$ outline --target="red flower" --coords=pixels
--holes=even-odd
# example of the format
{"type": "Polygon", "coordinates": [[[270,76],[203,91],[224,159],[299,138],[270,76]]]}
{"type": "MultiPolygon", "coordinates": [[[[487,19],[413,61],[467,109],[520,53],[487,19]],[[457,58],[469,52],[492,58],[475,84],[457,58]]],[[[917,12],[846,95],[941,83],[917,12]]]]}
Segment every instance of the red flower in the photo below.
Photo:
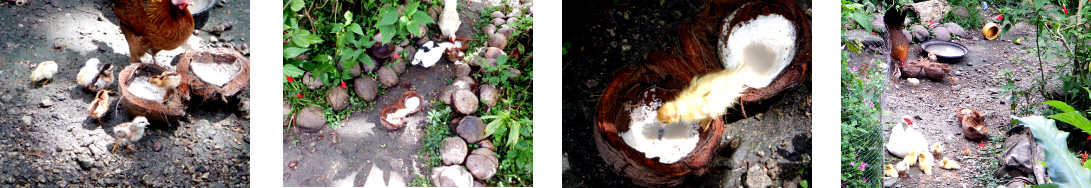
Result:
{"type": "Polygon", "coordinates": [[[984,146],[984,144],[983,143],[979,143],[979,148],[983,148],[984,146]]]}
{"type": "Polygon", "coordinates": [[[1066,16],[1068,13],[1067,8],[1065,5],[1064,7],[1062,7],[1066,16]]]}
{"type": "Polygon", "coordinates": [[[401,55],[399,54],[394,54],[393,57],[396,58],[396,59],[401,57],[401,55]]]}
{"type": "Polygon", "coordinates": [[[929,21],[928,24],[929,22],[929,26],[934,25],[934,21],[929,21]]]}
{"type": "Polygon", "coordinates": [[[347,88],[346,83],[343,81],[341,81],[340,86],[343,88],[347,88]]]}
{"type": "Polygon", "coordinates": [[[999,21],[999,20],[1003,19],[1003,15],[1001,14],[999,14],[995,19],[999,21]]]}
{"type": "Polygon", "coordinates": [[[296,97],[299,98],[303,98],[303,95],[298,93],[297,93],[296,97]]]}
{"type": "Polygon", "coordinates": [[[291,82],[295,80],[291,77],[289,76],[288,76],[286,76],[288,82],[291,82]]]}

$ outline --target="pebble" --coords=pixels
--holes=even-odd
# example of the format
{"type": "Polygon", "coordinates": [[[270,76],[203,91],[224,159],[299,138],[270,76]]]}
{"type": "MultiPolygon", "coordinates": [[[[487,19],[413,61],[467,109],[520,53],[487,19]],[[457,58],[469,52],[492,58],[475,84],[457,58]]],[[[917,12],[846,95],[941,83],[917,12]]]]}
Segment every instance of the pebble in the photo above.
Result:
{"type": "Polygon", "coordinates": [[[754,188],[763,188],[771,186],[771,178],[767,174],[764,169],[763,169],[758,165],[753,165],[749,167],[746,175],[746,179],[745,183],[747,187],[754,188]]]}
{"type": "Polygon", "coordinates": [[[54,102],[52,100],[48,99],[42,99],[39,105],[43,108],[47,108],[53,106],[54,104],[54,102]]]}

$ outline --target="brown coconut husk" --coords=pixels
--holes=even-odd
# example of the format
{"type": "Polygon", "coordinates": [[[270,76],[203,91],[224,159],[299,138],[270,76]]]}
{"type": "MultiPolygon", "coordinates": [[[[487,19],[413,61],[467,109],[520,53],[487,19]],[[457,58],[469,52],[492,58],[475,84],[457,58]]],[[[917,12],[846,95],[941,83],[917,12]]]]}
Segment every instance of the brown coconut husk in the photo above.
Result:
{"type": "Polygon", "coordinates": [[[207,50],[193,51],[183,54],[178,63],[177,69],[183,76],[182,82],[188,84],[192,93],[200,97],[204,100],[217,99],[226,101],[226,98],[232,97],[249,86],[249,59],[234,50],[226,48],[215,48],[207,50]],[[191,64],[197,62],[207,62],[234,63],[241,68],[235,77],[230,81],[222,86],[218,86],[204,81],[197,77],[191,68],[191,64]]]}
{"type": "Polygon", "coordinates": [[[391,131],[398,130],[406,124],[406,121],[402,121],[398,124],[394,124],[387,121],[385,117],[389,114],[406,107],[404,103],[408,98],[413,97],[419,98],[420,102],[416,108],[412,110],[409,114],[412,114],[418,112],[423,109],[424,104],[425,100],[420,94],[414,91],[406,91],[400,96],[396,102],[390,105],[385,107],[380,111],[380,115],[381,125],[391,131]]]}
{"type": "MultiPolygon", "coordinates": [[[[152,121],[174,121],[179,119],[185,115],[185,102],[189,97],[189,87],[184,81],[176,88],[164,103],[162,103],[137,97],[128,91],[129,84],[137,77],[146,77],[162,73],[165,69],[157,65],[151,64],[136,63],[126,67],[120,72],[119,79],[119,89],[122,95],[120,103],[131,116],[143,116],[152,121]]],[[[183,80],[186,80],[188,75],[181,74],[183,80]]]]}
{"type": "Polygon", "coordinates": [[[917,60],[911,60],[906,62],[905,66],[899,68],[901,72],[901,76],[905,78],[926,78],[931,80],[936,81],[942,80],[947,77],[951,69],[951,66],[947,64],[941,63],[922,57],[917,60]]]}
{"type": "Polygon", "coordinates": [[[966,138],[970,140],[979,140],[988,137],[986,124],[985,126],[984,118],[981,113],[976,110],[968,108],[960,108],[956,110],[956,118],[960,121],[963,133],[966,138]],[[969,110],[968,114],[961,113],[965,110],[969,110]]]}

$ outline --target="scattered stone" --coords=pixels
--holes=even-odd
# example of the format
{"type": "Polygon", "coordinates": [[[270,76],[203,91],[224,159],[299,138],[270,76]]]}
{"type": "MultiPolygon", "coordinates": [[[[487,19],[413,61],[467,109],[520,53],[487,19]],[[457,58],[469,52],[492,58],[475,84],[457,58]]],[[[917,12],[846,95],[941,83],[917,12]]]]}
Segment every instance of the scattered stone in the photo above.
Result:
{"type": "Polygon", "coordinates": [[[468,90],[474,87],[476,84],[474,80],[468,76],[459,76],[453,81],[452,85],[459,89],[468,90]]]}
{"type": "Polygon", "coordinates": [[[941,26],[933,29],[933,33],[935,34],[936,38],[936,40],[945,41],[950,41],[951,39],[951,34],[946,27],[941,26]]]}
{"type": "Polygon", "coordinates": [[[398,82],[398,78],[397,73],[391,68],[386,66],[382,66],[384,67],[379,68],[377,73],[378,73],[379,82],[384,86],[388,88],[395,86],[398,82]]]}
{"type": "Polygon", "coordinates": [[[516,22],[514,21],[518,20],[514,17],[509,17],[506,22],[506,24],[512,24],[516,22]]]}
{"type": "Polygon", "coordinates": [[[340,111],[345,109],[349,104],[349,97],[346,89],[339,86],[334,86],[336,87],[331,87],[330,91],[327,94],[327,100],[331,105],[334,111],[340,111]]]}
{"type": "Polygon", "coordinates": [[[476,143],[484,138],[484,131],[485,125],[482,119],[474,116],[467,116],[463,117],[456,128],[456,133],[468,143],[476,143]]]}
{"type": "Polygon", "coordinates": [[[324,127],[326,123],[326,119],[322,116],[323,112],[322,109],[316,106],[312,106],[305,108],[301,109],[297,113],[295,121],[298,128],[299,129],[305,132],[314,132],[320,130],[324,127]]]}
{"type": "Polygon", "coordinates": [[[500,48],[494,47],[488,47],[487,49],[484,57],[489,59],[493,59],[498,58],[501,54],[502,56],[503,52],[500,48]]]}
{"type": "Polygon", "coordinates": [[[94,167],[93,163],[94,161],[90,156],[86,155],[78,155],[76,158],[76,160],[79,166],[84,170],[88,170],[94,167]]]}
{"type": "Polygon", "coordinates": [[[33,125],[34,122],[33,121],[32,117],[27,115],[23,115],[21,119],[25,125],[33,125]]]}
{"type": "Polygon", "coordinates": [[[903,34],[903,36],[905,36],[907,41],[912,41],[914,36],[912,35],[911,35],[910,31],[904,30],[902,30],[903,34]]]}
{"type": "Polygon", "coordinates": [[[488,139],[484,139],[478,142],[479,146],[479,148],[485,148],[496,151],[495,145],[488,139]]]}
{"type": "Polygon", "coordinates": [[[471,115],[475,113],[478,107],[478,99],[471,91],[467,90],[457,90],[452,97],[452,103],[454,103],[455,109],[460,113],[467,115],[471,115]]]}
{"type": "Polygon", "coordinates": [[[486,148],[479,148],[474,150],[473,150],[466,160],[466,167],[475,178],[482,180],[489,179],[493,177],[496,173],[498,166],[498,159],[493,151],[486,148]]]}
{"type": "Polygon", "coordinates": [[[506,37],[510,37],[513,33],[515,30],[514,28],[510,27],[507,25],[502,25],[500,29],[497,30],[496,34],[501,34],[505,36],[506,37]]]}
{"type": "Polygon", "coordinates": [[[499,11],[495,11],[491,13],[491,17],[494,18],[502,18],[506,17],[506,15],[499,11]]]}
{"type": "Polygon", "coordinates": [[[157,140],[153,143],[153,151],[158,152],[159,152],[163,149],[161,141],[157,140]]]}
{"type": "Polygon", "coordinates": [[[363,64],[359,62],[348,68],[344,68],[343,62],[339,61],[338,62],[338,68],[339,68],[343,71],[347,71],[353,74],[354,75],[360,75],[361,73],[361,68],[360,64],[363,64]]]}
{"type": "Polygon", "coordinates": [[[487,24],[483,29],[487,35],[495,34],[497,30],[496,26],[491,24],[487,24]]]}
{"type": "Polygon", "coordinates": [[[468,187],[472,186],[473,182],[473,175],[462,166],[454,165],[456,166],[448,166],[436,167],[432,169],[431,178],[432,182],[435,186],[442,187],[468,187]]]}
{"type": "MultiPolygon", "coordinates": [[[[390,63],[392,63],[391,65],[397,74],[402,74],[406,72],[407,70],[407,63],[403,62],[400,60],[395,60],[390,63]]],[[[415,54],[415,49],[414,52],[415,54]]]]}
{"type": "Polygon", "coordinates": [[[506,20],[502,18],[494,18],[492,22],[495,25],[501,25],[506,23],[506,20]]]}
{"type": "Polygon", "coordinates": [[[303,79],[303,83],[310,89],[317,89],[323,86],[324,84],[320,81],[315,78],[314,77],[311,72],[307,72],[304,76],[303,79]]]}
{"type": "Polygon", "coordinates": [[[472,73],[472,69],[469,65],[465,64],[457,64],[455,68],[456,76],[461,77],[468,77],[472,73]]]}
{"type": "Polygon", "coordinates": [[[966,18],[970,15],[969,14],[968,10],[964,7],[958,6],[954,6],[951,13],[956,16],[960,18],[966,18]]]}
{"type": "Polygon", "coordinates": [[[966,38],[968,35],[964,29],[959,25],[958,24],[953,22],[948,22],[950,23],[945,23],[944,25],[950,33],[961,38],[966,38]]]}
{"type": "Polygon", "coordinates": [[[39,104],[39,106],[43,108],[47,108],[53,106],[54,104],[55,103],[51,100],[47,98],[48,99],[42,99],[39,104]]]}
{"type": "Polygon", "coordinates": [[[496,47],[504,50],[507,44],[507,39],[504,35],[500,34],[493,34],[489,36],[487,42],[488,40],[489,47],[496,47]]]}
{"type": "Polygon", "coordinates": [[[883,14],[877,13],[873,15],[873,19],[871,23],[870,23],[872,27],[872,30],[879,33],[886,33],[887,31],[883,14]]]}
{"type": "Polygon", "coordinates": [[[373,102],[376,97],[378,89],[378,84],[375,79],[369,76],[365,76],[354,79],[354,91],[356,96],[368,102],[373,102]]]}
{"type": "Polygon", "coordinates": [[[753,165],[748,168],[748,170],[746,175],[746,179],[745,183],[747,187],[754,188],[765,188],[771,186],[771,179],[760,165],[753,165]]]}
{"type": "Polygon", "coordinates": [[[459,89],[452,85],[442,86],[440,95],[438,96],[440,101],[447,105],[451,105],[451,100],[453,93],[459,89]]]}
{"type": "Polygon", "coordinates": [[[919,25],[914,25],[910,27],[913,36],[916,41],[920,42],[927,41],[929,38],[929,33],[927,29],[923,26],[919,25]]]}
{"type": "Polygon", "coordinates": [[[462,138],[458,137],[448,137],[443,140],[442,148],[440,148],[440,152],[443,161],[445,165],[458,165],[463,163],[467,156],[469,152],[466,142],[462,138]]]}
{"type": "Polygon", "coordinates": [[[490,84],[483,84],[478,88],[479,92],[479,96],[481,101],[490,107],[492,107],[496,105],[497,101],[498,91],[495,86],[493,86],[490,84]]]}
{"type": "Polygon", "coordinates": [[[365,70],[367,73],[371,73],[375,71],[378,67],[377,65],[379,61],[373,57],[370,57],[372,61],[370,64],[369,64],[365,62],[361,62],[359,63],[362,67],[364,72],[365,70]]]}

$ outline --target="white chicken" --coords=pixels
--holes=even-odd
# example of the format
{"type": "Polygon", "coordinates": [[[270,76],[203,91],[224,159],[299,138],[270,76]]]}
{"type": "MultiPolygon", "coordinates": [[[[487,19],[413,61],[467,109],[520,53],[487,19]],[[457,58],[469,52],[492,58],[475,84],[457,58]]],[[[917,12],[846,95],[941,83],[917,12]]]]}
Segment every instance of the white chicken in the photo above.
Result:
{"type": "Polygon", "coordinates": [[[454,47],[454,43],[445,42],[437,44],[433,41],[429,41],[422,45],[418,50],[411,61],[412,65],[420,65],[426,68],[430,67],[434,65],[441,59],[444,54],[444,52],[453,47],[454,47]]]}
{"type": "Polygon", "coordinates": [[[914,128],[918,128],[910,116],[903,116],[899,125],[892,128],[886,147],[889,152],[897,157],[902,158],[911,153],[922,153],[928,151],[927,141],[922,134],[914,128]]]}
{"type": "Polygon", "coordinates": [[[77,81],[79,85],[92,92],[96,92],[105,88],[113,83],[114,75],[112,71],[112,64],[103,64],[96,58],[91,58],[86,62],[77,75],[77,81]]]}
{"type": "Polygon", "coordinates": [[[130,150],[134,150],[131,146],[130,142],[138,141],[142,137],[145,132],[145,128],[151,123],[143,116],[139,116],[134,118],[132,122],[128,122],[124,123],[118,125],[113,128],[113,132],[116,140],[114,146],[113,150],[116,150],[117,146],[122,143],[126,144],[126,148],[130,150]]]}
{"type": "Polygon", "coordinates": [[[438,21],[439,27],[444,37],[449,37],[450,42],[454,42],[456,37],[456,33],[461,24],[461,23],[457,9],[457,0],[444,0],[444,7],[443,11],[440,16],[440,20],[438,21]]]}
{"type": "Polygon", "coordinates": [[[56,62],[52,61],[46,61],[38,64],[38,65],[32,73],[30,79],[37,84],[42,85],[46,83],[51,82],[53,76],[58,70],[58,66],[56,62]]]}

